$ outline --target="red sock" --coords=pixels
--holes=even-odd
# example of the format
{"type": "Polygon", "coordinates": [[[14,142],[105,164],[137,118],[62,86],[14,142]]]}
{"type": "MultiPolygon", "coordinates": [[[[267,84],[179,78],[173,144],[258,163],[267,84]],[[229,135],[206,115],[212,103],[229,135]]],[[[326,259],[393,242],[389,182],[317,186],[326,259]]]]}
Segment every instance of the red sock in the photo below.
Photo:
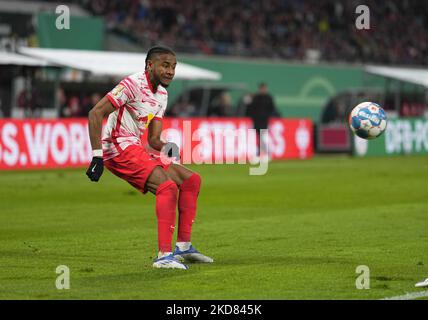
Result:
{"type": "Polygon", "coordinates": [[[190,242],[191,236],[192,225],[196,216],[197,200],[199,193],[201,182],[201,177],[196,173],[182,183],[179,188],[180,189],[178,205],[179,211],[179,220],[178,235],[177,242],[190,242]]]}
{"type": "Polygon", "coordinates": [[[175,227],[176,215],[177,195],[178,189],[176,184],[173,181],[169,180],[162,183],[158,186],[156,193],[156,212],[158,223],[158,241],[159,251],[166,252],[172,252],[172,238],[175,227]]]}

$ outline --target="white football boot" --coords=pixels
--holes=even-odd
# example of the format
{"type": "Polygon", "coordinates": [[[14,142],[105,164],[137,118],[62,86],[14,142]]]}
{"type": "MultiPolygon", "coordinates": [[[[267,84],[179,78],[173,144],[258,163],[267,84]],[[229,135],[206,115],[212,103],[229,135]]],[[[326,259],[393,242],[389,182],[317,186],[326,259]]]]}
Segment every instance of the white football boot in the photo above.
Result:
{"type": "Polygon", "coordinates": [[[416,283],[415,286],[416,287],[428,287],[428,278],[424,280],[424,281],[416,283]]]}
{"type": "Polygon", "coordinates": [[[178,246],[176,246],[175,250],[173,253],[174,258],[182,262],[199,263],[213,263],[214,261],[213,259],[209,257],[202,254],[191,245],[190,246],[188,250],[180,250],[178,246]]]}
{"type": "Polygon", "coordinates": [[[170,255],[161,256],[161,257],[154,260],[153,267],[155,268],[159,268],[178,269],[182,269],[187,270],[188,268],[186,265],[174,258],[173,254],[168,254],[170,255]]]}

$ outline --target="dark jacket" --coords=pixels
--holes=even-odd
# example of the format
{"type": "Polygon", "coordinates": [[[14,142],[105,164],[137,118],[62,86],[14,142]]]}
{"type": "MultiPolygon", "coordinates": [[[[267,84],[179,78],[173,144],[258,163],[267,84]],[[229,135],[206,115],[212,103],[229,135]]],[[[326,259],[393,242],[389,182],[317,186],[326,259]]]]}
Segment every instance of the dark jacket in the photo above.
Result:
{"type": "Polygon", "coordinates": [[[259,93],[255,95],[254,94],[251,104],[248,105],[246,112],[246,116],[250,117],[253,121],[255,129],[264,129],[268,127],[269,118],[279,115],[276,109],[271,95],[259,93]]]}

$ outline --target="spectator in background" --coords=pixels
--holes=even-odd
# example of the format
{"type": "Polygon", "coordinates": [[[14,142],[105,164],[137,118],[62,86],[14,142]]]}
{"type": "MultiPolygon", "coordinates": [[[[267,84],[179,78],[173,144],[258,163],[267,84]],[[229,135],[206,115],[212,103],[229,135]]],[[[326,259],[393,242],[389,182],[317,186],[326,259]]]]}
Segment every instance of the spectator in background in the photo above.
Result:
{"type": "Polygon", "coordinates": [[[344,99],[334,98],[333,99],[329,101],[323,113],[321,120],[322,123],[328,123],[332,124],[333,123],[342,124],[344,120],[345,118],[346,120],[346,108],[347,104],[342,100],[344,99]]]}
{"type": "Polygon", "coordinates": [[[64,116],[65,118],[65,111],[67,107],[67,98],[64,89],[60,87],[57,92],[57,96],[59,107],[59,117],[63,118],[64,116]]]}
{"type": "Polygon", "coordinates": [[[35,87],[31,88],[32,87],[28,87],[22,91],[18,96],[18,106],[24,110],[24,116],[27,118],[37,118],[41,116],[41,102],[40,95],[38,91],[35,87]]]}
{"type": "Polygon", "coordinates": [[[60,111],[60,117],[86,117],[89,111],[103,96],[98,92],[94,92],[89,95],[81,95],[80,97],[76,94],[70,93],[66,94],[63,88],[60,88],[58,92],[58,100],[60,111]]]}
{"type": "Polygon", "coordinates": [[[265,83],[260,83],[259,85],[258,92],[254,94],[252,101],[248,106],[246,111],[246,115],[252,119],[254,129],[256,129],[257,136],[258,150],[258,154],[262,156],[266,154],[267,152],[263,139],[260,135],[260,130],[264,129],[268,129],[269,119],[275,116],[280,116],[275,106],[272,96],[269,94],[267,84],[265,83]]]}
{"type": "Polygon", "coordinates": [[[85,97],[84,102],[83,104],[82,102],[83,107],[81,111],[80,117],[81,116],[86,118],[89,112],[102,97],[98,92],[95,92],[91,94],[90,97],[85,97]]]}
{"type": "Polygon", "coordinates": [[[64,111],[64,116],[67,117],[79,117],[81,114],[82,109],[81,106],[79,98],[76,96],[72,96],[68,101],[67,105],[64,111]]]}
{"type": "Polygon", "coordinates": [[[230,94],[226,92],[223,92],[213,102],[207,112],[207,116],[210,117],[226,117],[231,116],[233,115],[232,102],[230,94]]]}
{"type": "Polygon", "coordinates": [[[305,0],[216,0],[180,0],[98,0],[94,1],[80,0],[90,10],[98,15],[104,15],[108,24],[108,29],[136,42],[147,48],[160,41],[182,52],[291,59],[318,61],[374,62],[392,64],[428,64],[428,15],[428,1],[414,1],[392,0],[387,1],[367,0],[363,3],[370,8],[370,30],[358,30],[353,22],[357,17],[355,11],[360,1],[325,0],[321,1],[305,0]]]}
{"type": "Polygon", "coordinates": [[[197,116],[196,112],[196,108],[195,105],[187,101],[182,100],[184,101],[179,101],[174,104],[171,108],[171,111],[167,114],[170,116],[175,117],[179,117],[183,118],[197,116]]]}

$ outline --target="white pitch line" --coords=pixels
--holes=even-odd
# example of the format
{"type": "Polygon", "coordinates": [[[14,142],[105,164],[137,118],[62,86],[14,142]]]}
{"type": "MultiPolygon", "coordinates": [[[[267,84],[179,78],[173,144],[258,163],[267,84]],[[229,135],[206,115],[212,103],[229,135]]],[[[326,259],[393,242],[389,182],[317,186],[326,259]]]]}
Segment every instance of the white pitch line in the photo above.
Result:
{"type": "Polygon", "coordinates": [[[384,298],[379,300],[412,300],[417,298],[428,297],[428,291],[420,291],[422,292],[407,293],[404,295],[384,298]]]}

